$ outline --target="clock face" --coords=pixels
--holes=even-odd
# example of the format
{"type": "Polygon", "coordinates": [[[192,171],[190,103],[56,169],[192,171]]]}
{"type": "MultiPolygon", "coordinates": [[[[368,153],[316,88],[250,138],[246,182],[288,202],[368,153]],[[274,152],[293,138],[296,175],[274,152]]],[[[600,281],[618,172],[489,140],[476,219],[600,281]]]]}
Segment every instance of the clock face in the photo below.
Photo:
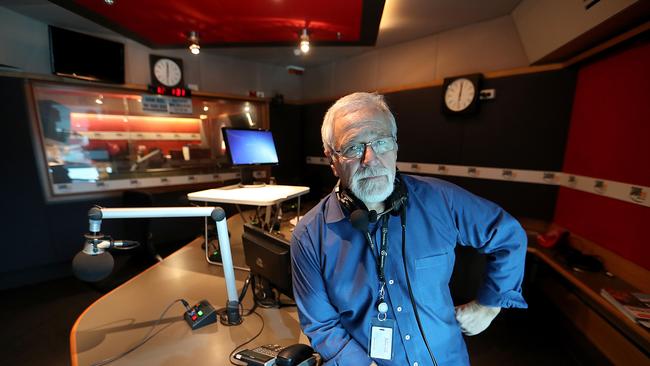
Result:
{"type": "Polygon", "coordinates": [[[176,86],[181,81],[182,77],[182,71],[180,67],[177,63],[170,59],[166,58],[160,58],[154,65],[153,71],[154,75],[158,82],[164,85],[169,87],[176,86]]]}
{"type": "Polygon", "coordinates": [[[464,110],[469,107],[474,99],[476,92],[475,87],[473,82],[466,78],[459,78],[450,83],[445,91],[444,100],[448,109],[454,112],[459,112],[464,110]]]}

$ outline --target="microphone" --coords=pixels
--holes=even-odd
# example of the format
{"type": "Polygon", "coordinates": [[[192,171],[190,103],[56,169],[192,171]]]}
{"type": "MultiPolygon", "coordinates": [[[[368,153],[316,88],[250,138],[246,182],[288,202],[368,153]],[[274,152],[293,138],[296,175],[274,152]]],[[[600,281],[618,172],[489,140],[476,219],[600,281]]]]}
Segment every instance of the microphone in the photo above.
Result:
{"type": "Polygon", "coordinates": [[[87,239],[83,249],[75,255],[72,264],[73,274],[79,279],[86,282],[96,282],[104,279],[111,274],[114,266],[114,260],[112,256],[106,249],[114,248],[124,250],[131,249],[138,246],[139,242],[135,241],[119,240],[115,241],[109,240],[104,240],[98,241],[94,238],[89,238],[87,233],[87,239]]]}

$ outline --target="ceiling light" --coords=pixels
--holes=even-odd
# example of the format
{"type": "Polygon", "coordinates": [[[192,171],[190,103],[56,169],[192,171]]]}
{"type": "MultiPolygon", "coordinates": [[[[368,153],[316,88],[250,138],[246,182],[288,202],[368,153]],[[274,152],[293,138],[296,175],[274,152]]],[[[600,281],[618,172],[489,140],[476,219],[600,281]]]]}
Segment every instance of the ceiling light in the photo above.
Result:
{"type": "Polygon", "coordinates": [[[310,48],[310,41],[308,33],[306,28],[304,28],[301,35],[300,36],[300,50],[303,54],[307,54],[309,52],[310,48]]]}
{"type": "Polygon", "coordinates": [[[115,1],[113,0],[104,0],[105,4],[110,5],[114,5],[115,1]]]}
{"type": "Polygon", "coordinates": [[[103,104],[103,96],[101,95],[99,95],[98,98],[97,97],[95,101],[97,104],[101,104],[99,105],[103,104]]]}
{"type": "Polygon", "coordinates": [[[197,55],[200,53],[200,49],[198,32],[192,31],[188,33],[188,40],[190,44],[189,49],[192,54],[197,55]]]}

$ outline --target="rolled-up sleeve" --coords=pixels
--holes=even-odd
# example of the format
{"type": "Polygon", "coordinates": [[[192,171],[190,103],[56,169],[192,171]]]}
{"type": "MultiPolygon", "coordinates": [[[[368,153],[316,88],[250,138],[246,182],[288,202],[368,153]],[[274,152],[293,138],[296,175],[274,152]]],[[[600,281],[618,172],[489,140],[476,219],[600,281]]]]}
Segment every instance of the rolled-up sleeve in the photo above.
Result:
{"type": "Polygon", "coordinates": [[[325,366],[340,365],[369,365],[372,361],[366,353],[364,348],[359,345],[341,325],[338,312],[330,302],[321,272],[315,243],[311,238],[307,230],[298,230],[301,234],[294,232],[291,245],[291,254],[294,295],[298,310],[301,328],[310,340],[312,347],[323,357],[325,366]]]}
{"type": "Polygon", "coordinates": [[[474,247],[480,252],[487,255],[487,263],[484,281],[477,295],[477,301],[485,306],[502,307],[528,308],[521,292],[521,286],[523,281],[527,243],[527,237],[519,222],[496,204],[465,191],[457,187],[449,190],[452,212],[459,239],[459,244],[474,247]]]}

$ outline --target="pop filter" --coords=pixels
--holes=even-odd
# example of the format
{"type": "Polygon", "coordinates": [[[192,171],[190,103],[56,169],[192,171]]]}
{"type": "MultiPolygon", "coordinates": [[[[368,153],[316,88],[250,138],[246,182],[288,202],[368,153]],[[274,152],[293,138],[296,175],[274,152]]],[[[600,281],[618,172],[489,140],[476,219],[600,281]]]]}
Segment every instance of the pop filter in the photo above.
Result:
{"type": "Polygon", "coordinates": [[[361,209],[356,209],[351,213],[350,217],[350,221],[354,228],[364,233],[368,231],[369,221],[370,223],[369,215],[368,211],[361,209]]]}
{"type": "Polygon", "coordinates": [[[90,255],[82,251],[81,251],[73,259],[72,267],[75,277],[83,281],[90,282],[97,282],[109,276],[112,271],[114,264],[114,260],[111,254],[106,251],[100,254],[94,255],[90,255]]]}

